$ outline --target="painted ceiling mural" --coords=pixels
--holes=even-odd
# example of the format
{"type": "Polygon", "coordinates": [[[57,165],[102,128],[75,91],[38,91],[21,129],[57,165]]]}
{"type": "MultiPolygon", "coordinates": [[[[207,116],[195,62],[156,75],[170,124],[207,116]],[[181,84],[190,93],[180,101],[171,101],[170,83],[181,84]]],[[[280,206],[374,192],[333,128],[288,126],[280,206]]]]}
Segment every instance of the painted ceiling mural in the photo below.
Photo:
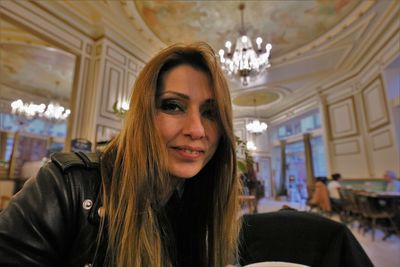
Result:
{"type": "MultiPolygon", "coordinates": [[[[358,0],[296,0],[294,1],[243,1],[246,6],[244,12],[244,24],[248,34],[253,38],[260,36],[266,41],[271,42],[273,46],[273,56],[282,55],[310,42],[323,34],[332,28],[354,9],[362,1],[358,0]]],[[[135,0],[137,10],[149,28],[167,45],[177,41],[187,41],[206,40],[217,50],[222,47],[227,40],[233,41],[237,38],[240,25],[240,12],[238,7],[241,2],[237,1],[171,1],[165,0],[145,1],[135,0]]]]}
{"type": "Polygon", "coordinates": [[[1,61],[0,62],[0,76],[3,83],[18,89],[28,91],[41,96],[56,96],[64,100],[69,99],[71,91],[75,66],[75,56],[59,50],[58,49],[41,46],[34,46],[22,44],[3,44],[0,44],[1,61]]]}
{"type": "Polygon", "coordinates": [[[48,98],[51,97],[65,101],[69,100],[72,88],[76,60],[75,55],[51,46],[51,44],[43,40],[36,35],[13,23],[0,18],[0,85],[3,84],[15,89],[48,98]]]}

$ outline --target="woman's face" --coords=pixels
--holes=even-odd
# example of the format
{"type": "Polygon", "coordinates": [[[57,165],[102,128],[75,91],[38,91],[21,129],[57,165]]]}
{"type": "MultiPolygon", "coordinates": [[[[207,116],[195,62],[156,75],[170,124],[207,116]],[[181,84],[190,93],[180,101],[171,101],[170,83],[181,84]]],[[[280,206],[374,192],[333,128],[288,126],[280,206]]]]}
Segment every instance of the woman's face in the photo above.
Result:
{"type": "Polygon", "coordinates": [[[156,126],[160,132],[163,140],[168,152],[168,166],[170,174],[178,178],[190,178],[194,176],[204,167],[214,154],[217,148],[220,135],[219,129],[215,115],[216,106],[212,96],[208,76],[203,72],[195,69],[188,65],[180,65],[169,71],[165,76],[163,82],[164,87],[158,100],[157,107],[157,114],[155,120],[156,126]]]}

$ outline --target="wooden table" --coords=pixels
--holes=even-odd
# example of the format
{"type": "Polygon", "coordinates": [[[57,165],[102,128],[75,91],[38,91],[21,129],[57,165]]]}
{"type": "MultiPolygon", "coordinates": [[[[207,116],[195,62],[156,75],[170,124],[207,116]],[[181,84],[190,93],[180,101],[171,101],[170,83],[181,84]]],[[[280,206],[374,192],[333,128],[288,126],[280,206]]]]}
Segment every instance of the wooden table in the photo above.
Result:
{"type": "Polygon", "coordinates": [[[366,191],[362,192],[357,192],[356,194],[364,197],[368,201],[367,206],[363,205],[363,216],[369,218],[382,219],[386,219],[389,223],[390,227],[385,227],[391,231],[387,231],[383,239],[384,240],[393,233],[400,234],[399,228],[400,228],[399,217],[400,219],[400,192],[373,191],[366,191]]]}

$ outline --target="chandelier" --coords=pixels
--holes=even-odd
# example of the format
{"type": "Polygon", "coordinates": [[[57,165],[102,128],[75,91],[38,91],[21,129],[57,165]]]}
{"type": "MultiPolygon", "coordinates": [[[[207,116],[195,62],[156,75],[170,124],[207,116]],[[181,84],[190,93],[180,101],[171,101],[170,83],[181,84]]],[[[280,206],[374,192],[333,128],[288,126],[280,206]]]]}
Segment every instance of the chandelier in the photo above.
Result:
{"type": "MultiPolygon", "coordinates": [[[[261,133],[266,130],[268,126],[266,123],[262,122],[261,123],[258,119],[254,119],[249,123],[246,124],[246,130],[247,130],[252,133],[261,133]]],[[[257,117],[256,112],[256,100],[254,97],[254,109],[255,117],[257,117]]]]}
{"type": "Polygon", "coordinates": [[[269,67],[270,67],[269,59],[272,46],[269,42],[263,48],[262,45],[263,41],[261,37],[257,37],[255,41],[257,45],[256,51],[253,47],[251,39],[247,36],[245,27],[244,26],[244,22],[243,13],[245,6],[244,4],[240,4],[239,9],[241,13],[241,27],[239,31],[239,37],[237,38],[235,47],[232,47],[232,43],[227,40],[225,44],[226,52],[223,48],[219,50],[219,56],[222,69],[230,76],[239,78],[243,86],[247,86],[251,77],[257,76],[269,67]]]}
{"type": "Polygon", "coordinates": [[[251,151],[253,151],[257,150],[257,148],[254,142],[250,140],[251,141],[247,141],[246,144],[246,148],[251,151]]]}
{"type": "Polygon", "coordinates": [[[56,102],[51,102],[47,105],[43,104],[36,104],[32,102],[28,104],[29,103],[25,103],[20,99],[19,99],[12,102],[11,105],[12,110],[12,114],[22,117],[24,117],[29,120],[36,118],[42,118],[53,121],[60,121],[65,120],[71,113],[70,109],[65,108],[56,102]]]}

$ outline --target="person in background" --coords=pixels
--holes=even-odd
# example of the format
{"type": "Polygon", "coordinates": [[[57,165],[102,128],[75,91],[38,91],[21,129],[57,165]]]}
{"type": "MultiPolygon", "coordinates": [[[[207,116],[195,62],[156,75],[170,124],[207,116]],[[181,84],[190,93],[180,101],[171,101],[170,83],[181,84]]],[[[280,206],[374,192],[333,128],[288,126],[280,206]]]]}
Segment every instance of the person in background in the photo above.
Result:
{"type": "Polygon", "coordinates": [[[384,174],[384,178],[386,182],[386,191],[389,192],[400,192],[400,182],[397,178],[396,173],[392,170],[386,170],[384,174]]]}
{"type": "Polygon", "coordinates": [[[326,185],[327,179],[327,177],[316,177],[315,189],[309,202],[309,203],[312,207],[313,205],[318,207],[322,212],[325,212],[330,213],[331,211],[331,207],[328,190],[326,185]]]}
{"type": "Polygon", "coordinates": [[[328,182],[327,189],[328,187],[329,196],[332,209],[334,212],[338,212],[339,213],[342,209],[342,202],[340,198],[339,189],[341,186],[340,182],[342,178],[340,173],[335,173],[331,175],[332,179],[332,180],[328,182]]]}
{"type": "Polygon", "coordinates": [[[288,196],[288,201],[291,202],[300,203],[300,195],[298,185],[296,181],[296,179],[294,175],[289,175],[288,180],[288,190],[287,188],[288,196]]]}
{"type": "Polygon", "coordinates": [[[165,49],[148,62],[136,79],[123,127],[120,133],[106,148],[99,159],[96,155],[82,152],[53,154],[49,163],[42,167],[37,176],[26,183],[24,187],[12,200],[7,208],[0,213],[0,266],[107,266],[130,267],[220,267],[232,263],[237,252],[239,231],[241,226],[238,216],[240,211],[239,200],[241,185],[237,174],[235,144],[232,119],[232,106],[228,86],[214,52],[210,46],[203,42],[189,45],[174,45],[165,49]]]}
{"type": "Polygon", "coordinates": [[[307,201],[309,196],[308,195],[307,185],[305,180],[301,178],[298,184],[298,190],[300,197],[300,209],[304,209],[306,206],[307,201]]]}

